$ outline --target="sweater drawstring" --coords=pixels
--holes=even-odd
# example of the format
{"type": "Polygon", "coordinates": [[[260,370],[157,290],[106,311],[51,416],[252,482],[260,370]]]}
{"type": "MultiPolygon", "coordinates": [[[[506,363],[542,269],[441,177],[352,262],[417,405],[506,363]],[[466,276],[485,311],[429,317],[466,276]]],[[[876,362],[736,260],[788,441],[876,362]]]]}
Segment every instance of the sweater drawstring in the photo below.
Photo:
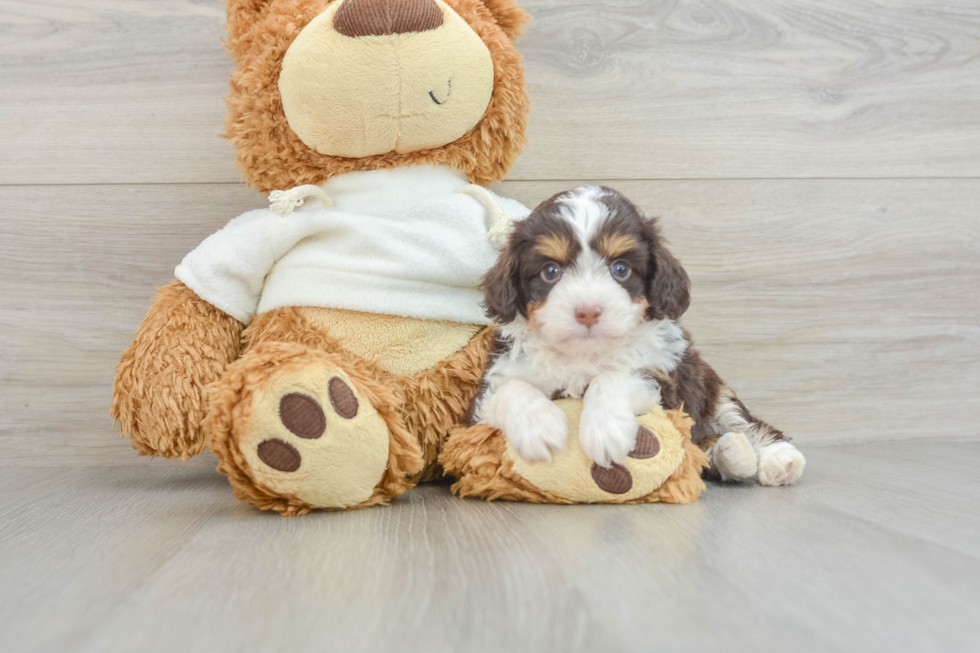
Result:
{"type": "Polygon", "coordinates": [[[498,249],[502,249],[506,244],[514,225],[510,218],[498,204],[491,193],[484,187],[473,184],[469,184],[457,190],[457,193],[470,195],[480,200],[486,205],[492,216],[492,224],[487,234],[490,242],[498,249]]]}
{"type": "Polygon", "coordinates": [[[320,186],[312,185],[303,185],[287,191],[277,190],[269,194],[270,210],[285,218],[296,208],[303,205],[307,197],[312,197],[319,199],[324,208],[330,209],[334,206],[332,199],[320,186]]]}

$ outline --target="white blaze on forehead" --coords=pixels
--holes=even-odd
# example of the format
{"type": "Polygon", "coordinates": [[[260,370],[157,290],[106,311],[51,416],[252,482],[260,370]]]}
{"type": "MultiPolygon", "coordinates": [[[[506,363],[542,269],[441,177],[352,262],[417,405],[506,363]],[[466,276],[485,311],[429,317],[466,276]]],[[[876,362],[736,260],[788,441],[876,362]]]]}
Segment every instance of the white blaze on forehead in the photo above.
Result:
{"type": "Polygon", "coordinates": [[[560,216],[573,227],[581,243],[583,250],[588,249],[589,243],[601,226],[609,216],[608,206],[598,200],[606,194],[605,190],[597,186],[583,186],[566,193],[558,197],[560,216]]]}
{"type": "Polygon", "coordinates": [[[583,243],[583,248],[578,254],[573,264],[563,280],[570,280],[574,279],[600,281],[610,281],[616,289],[621,287],[610,275],[608,269],[609,262],[600,254],[583,243]]]}
{"type": "Polygon", "coordinates": [[[565,193],[558,198],[560,217],[572,227],[580,246],[580,251],[573,264],[574,276],[581,279],[605,279],[607,270],[607,262],[602,255],[592,249],[591,242],[610,215],[608,206],[598,200],[609,193],[599,186],[583,186],[565,193]]]}

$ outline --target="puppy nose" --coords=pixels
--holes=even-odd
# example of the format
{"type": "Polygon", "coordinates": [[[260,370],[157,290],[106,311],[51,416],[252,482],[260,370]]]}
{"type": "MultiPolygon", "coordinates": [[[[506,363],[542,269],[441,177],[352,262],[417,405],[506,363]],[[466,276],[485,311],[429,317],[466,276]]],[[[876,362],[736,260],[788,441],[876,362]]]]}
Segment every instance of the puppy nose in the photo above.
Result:
{"type": "Polygon", "coordinates": [[[334,16],[334,28],[340,33],[349,37],[372,36],[383,36],[428,31],[441,26],[443,22],[443,14],[435,0],[345,0],[334,16]]]}
{"type": "Polygon", "coordinates": [[[593,305],[584,305],[576,308],[575,315],[577,322],[587,327],[594,326],[599,320],[602,313],[602,309],[593,305]]]}

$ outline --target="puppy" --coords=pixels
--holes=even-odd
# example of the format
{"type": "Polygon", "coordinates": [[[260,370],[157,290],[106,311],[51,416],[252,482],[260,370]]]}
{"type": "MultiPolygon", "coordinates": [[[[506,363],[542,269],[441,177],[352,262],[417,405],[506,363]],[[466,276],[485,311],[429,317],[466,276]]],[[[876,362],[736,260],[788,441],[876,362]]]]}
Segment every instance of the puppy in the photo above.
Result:
{"type": "Polygon", "coordinates": [[[489,317],[499,324],[497,343],[468,418],[470,423],[485,423],[502,431],[520,456],[528,460],[550,460],[552,452],[565,449],[568,432],[566,416],[552,401],[561,397],[584,398],[578,436],[585,455],[601,466],[621,464],[636,445],[636,418],[658,403],[668,409],[682,408],[696,421],[692,439],[706,451],[711,464],[708,477],[729,481],[756,479],[763,485],[793,484],[802,474],[805,459],[780,431],[752,416],[731,390],[701,358],[686,331],[676,322],[690,305],[690,279],[676,258],[667,250],[656,221],[645,217],[624,195],[605,187],[588,186],[556,195],[538,206],[526,220],[517,223],[505,249],[484,279],[485,305],[489,317]]]}

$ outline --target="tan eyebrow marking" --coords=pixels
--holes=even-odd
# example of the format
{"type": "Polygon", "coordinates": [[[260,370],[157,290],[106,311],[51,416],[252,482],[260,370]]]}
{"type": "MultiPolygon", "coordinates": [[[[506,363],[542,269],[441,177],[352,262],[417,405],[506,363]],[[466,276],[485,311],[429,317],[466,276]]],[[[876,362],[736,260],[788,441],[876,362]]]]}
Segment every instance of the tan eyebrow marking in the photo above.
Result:
{"type": "Polygon", "coordinates": [[[612,234],[601,234],[596,245],[597,251],[608,259],[614,259],[639,246],[639,244],[635,237],[627,234],[619,233],[612,234]]]}
{"type": "Polygon", "coordinates": [[[559,262],[566,262],[570,255],[571,243],[567,236],[563,235],[545,235],[537,238],[534,250],[540,254],[559,262]]]}

